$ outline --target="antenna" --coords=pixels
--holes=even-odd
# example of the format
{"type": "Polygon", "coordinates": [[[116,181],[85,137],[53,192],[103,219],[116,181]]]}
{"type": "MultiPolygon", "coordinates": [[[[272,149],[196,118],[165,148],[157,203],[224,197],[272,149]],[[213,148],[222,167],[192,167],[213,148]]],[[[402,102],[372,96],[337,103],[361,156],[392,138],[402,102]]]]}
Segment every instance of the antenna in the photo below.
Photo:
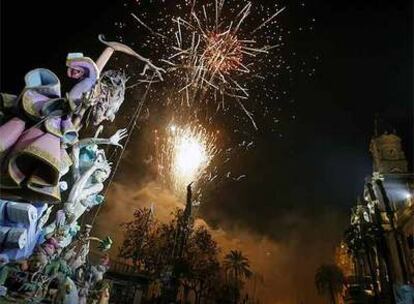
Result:
{"type": "Polygon", "coordinates": [[[378,135],[378,128],[379,114],[377,113],[375,113],[374,122],[374,136],[377,137],[378,135]]]}

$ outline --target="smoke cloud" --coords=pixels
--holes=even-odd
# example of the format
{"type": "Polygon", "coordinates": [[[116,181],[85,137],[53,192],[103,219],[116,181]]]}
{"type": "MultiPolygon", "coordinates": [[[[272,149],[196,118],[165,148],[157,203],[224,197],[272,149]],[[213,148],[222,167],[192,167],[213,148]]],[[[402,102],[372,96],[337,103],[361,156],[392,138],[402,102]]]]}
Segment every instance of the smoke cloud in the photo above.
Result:
{"type": "MultiPolygon", "coordinates": [[[[265,234],[255,231],[253,227],[243,226],[241,219],[237,224],[229,225],[223,221],[223,225],[215,223],[213,228],[200,216],[196,221],[196,225],[206,225],[221,248],[220,252],[221,258],[229,251],[233,249],[241,250],[250,260],[252,269],[256,275],[246,285],[247,290],[252,297],[261,299],[262,303],[271,304],[281,303],[286,304],[309,303],[321,303],[321,298],[317,295],[314,285],[314,273],[320,264],[332,259],[334,248],[332,240],[337,237],[338,232],[331,223],[336,223],[342,219],[333,212],[321,211],[317,226],[315,221],[301,217],[295,216],[295,228],[285,232],[285,237],[275,239],[271,233],[265,234]],[[325,229],[330,226],[334,229],[325,229]]],[[[114,241],[112,256],[116,256],[123,238],[122,223],[132,220],[134,208],[150,207],[154,203],[156,218],[162,222],[169,221],[173,210],[178,207],[184,208],[183,201],[179,201],[173,194],[154,181],[147,181],[141,185],[125,181],[111,184],[104,206],[100,212],[95,225],[96,233],[100,236],[110,235],[114,241]]],[[[275,230],[284,230],[283,221],[291,221],[291,219],[280,219],[271,224],[275,230]]],[[[280,235],[279,231],[276,235],[280,235]]]]}

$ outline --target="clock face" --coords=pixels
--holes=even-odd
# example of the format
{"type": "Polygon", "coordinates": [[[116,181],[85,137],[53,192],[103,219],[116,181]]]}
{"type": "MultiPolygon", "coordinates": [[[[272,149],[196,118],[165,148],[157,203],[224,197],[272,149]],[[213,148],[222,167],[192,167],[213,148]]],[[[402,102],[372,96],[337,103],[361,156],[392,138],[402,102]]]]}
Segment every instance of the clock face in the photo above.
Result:
{"type": "Polygon", "coordinates": [[[383,150],[382,154],[384,159],[395,160],[399,159],[400,153],[398,153],[397,149],[393,147],[391,147],[383,150]]]}

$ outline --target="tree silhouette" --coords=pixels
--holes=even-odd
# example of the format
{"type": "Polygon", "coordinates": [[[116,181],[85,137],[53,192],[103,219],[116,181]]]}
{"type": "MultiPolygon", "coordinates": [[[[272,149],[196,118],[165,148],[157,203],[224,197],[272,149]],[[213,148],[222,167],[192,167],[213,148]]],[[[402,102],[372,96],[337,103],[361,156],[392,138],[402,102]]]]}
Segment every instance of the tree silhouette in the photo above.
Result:
{"type": "Polygon", "coordinates": [[[250,268],[249,260],[245,257],[241,251],[233,250],[226,255],[221,266],[218,258],[219,248],[217,244],[206,227],[194,227],[194,220],[188,219],[183,226],[184,211],[179,209],[175,210],[170,221],[162,224],[155,220],[151,210],[147,208],[135,210],[133,220],[123,225],[125,231],[123,244],[120,248],[119,256],[128,261],[134,266],[135,271],[145,275],[153,282],[161,282],[161,301],[167,299],[174,299],[178,293],[178,288],[182,289],[184,302],[188,303],[192,291],[194,294],[195,304],[204,303],[237,303],[240,296],[240,291],[244,284],[244,280],[252,275],[250,268]]]}
{"type": "Polygon", "coordinates": [[[244,279],[248,278],[252,275],[252,271],[250,269],[250,264],[248,258],[244,256],[242,252],[237,250],[231,250],[225,257],[223,264],[228,278],[229,283],[233,291],[233,299],[234,303],[237,303],[240,296],[240,290],[244,282],[244,279]]]}
{"type": "Polygon", "coordinates": [[[170,224],[161,225],[153,218],[152,211],[147,208],[139,209],[134,212],[134,219],[130,222],[123,224],[124,230],[124,240],[119,252],[119,257],[131,262],[137,272],[141,272],[153,279],[157,279],[165,268],[166,264],[170,261],[170,253],[173,246],[173,241],[174,227],[170,224]]]}
{"type": "Polygon", "coordinates": [[[205,297],[210,296],[216,293],[217,282],[221,279],[219,278],[220,270],[220,265],[218,259],[218,248],[217,243],[213,240],[211,235],[205,227],[200,227],[195,229],[189,237],[186,248],[185,249],[183,261],[186,265],[185,269],[182,273],[182,278],[181,282],[185,290],[192,290],[195,295],[195,304],[200,303],[202,298],[205,297]]]}

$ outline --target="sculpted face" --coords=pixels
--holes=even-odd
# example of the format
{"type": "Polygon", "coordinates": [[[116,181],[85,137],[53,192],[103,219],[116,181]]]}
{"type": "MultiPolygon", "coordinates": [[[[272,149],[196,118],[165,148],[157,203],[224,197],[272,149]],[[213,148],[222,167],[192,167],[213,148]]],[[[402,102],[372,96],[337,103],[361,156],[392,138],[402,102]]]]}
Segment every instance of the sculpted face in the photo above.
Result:
{"type": "Polygon", "coordinates": [[[69,78],[76,79],[80,79],[85,75],[85,71],[81,68],[79,68],[69,67],[67,70],[67,75],[69,78]]]}
{"type": "Polygon", "coordinates": [[[105,170],[98,170],[94,173],[94,177],[97,182],[100,183],[104,182],[109,176],[110,172],[108,172],[105,170]]]}
{"type": "Polygon", "coordinates": [[[99,103],[94,107],[93,116],[93,122],[95,126],[99,125],[104,121],[106,120],[106,116],[105,115],[106,109],[103,103],[99,103]]]}
{"type": "Polygon", "coordinates": [[[5,264],[9,263],[9,260],[7,256],[3,255],[1,255],[0,258],[0,266],[7,265],[5,264]]]}

